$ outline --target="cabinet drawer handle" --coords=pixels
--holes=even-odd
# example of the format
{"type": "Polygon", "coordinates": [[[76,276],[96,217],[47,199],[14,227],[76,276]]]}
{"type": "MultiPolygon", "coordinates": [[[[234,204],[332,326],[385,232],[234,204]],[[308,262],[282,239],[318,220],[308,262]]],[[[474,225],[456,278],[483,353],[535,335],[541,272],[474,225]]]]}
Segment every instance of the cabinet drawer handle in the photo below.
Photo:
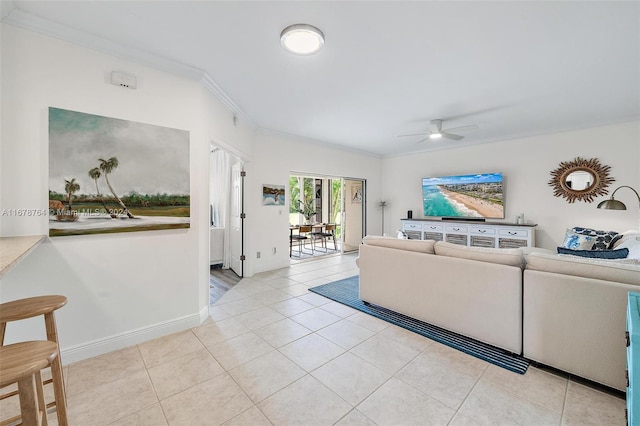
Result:
{"type": "Polygon", "coordinates": [[[458,231],[461,229],[459,228],[453,228],[454,231],[458,231]]]}
{"type": "Polygon", "coordinates": [[[478,232],[481,233],[486,233],[486,230],[483,229],[479,229],[478,232]]]}
{"type": "Polygon", "coordinates": [[[517,235],[518,232],[517,231],[513,232],[512,231],[508,231],[509,234],[512,235],[517,235]]]}
{"type": "Polygon", "coordinates": [[[430,229],[436,229],[436,227],[435,226],[431,226],[430,229]]]}
{"type": "Polygon", "coordinates": [[[626,346],[629,347],[630,345],[630,336],[628,331],[625,331],[626,346]]]}

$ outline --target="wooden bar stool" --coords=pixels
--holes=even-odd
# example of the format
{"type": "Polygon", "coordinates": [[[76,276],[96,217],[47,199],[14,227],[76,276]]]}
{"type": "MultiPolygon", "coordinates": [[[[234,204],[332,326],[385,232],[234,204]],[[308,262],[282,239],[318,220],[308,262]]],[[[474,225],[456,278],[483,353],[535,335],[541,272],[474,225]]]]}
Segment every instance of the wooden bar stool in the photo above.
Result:
{"type": "MultiPolygon", "coordinates": [[[[67,426],[66,399],[66,395],[59,346],[56,324],[55,320],[54,311],[64,306],[67,302],[67,297],[59,295],[47,295],[16,300],[0,304],[0,346],[4,346],[4,341],[6,326],[8,322],[21,320],[42,315],[44,316],[47,339],[56,344],[57,356],[51,361],[51,367],[52,379],[45,381],[45,384],[52,383],[54,392],[55,401],[47,405],[48,408],[55,404],[59,426],[67,426]]],[[[15,393],[6,395],[14,395],[15,393]]]]}
{"type": "Polygon", "coordinates": [[[58,354],[58,345],[50,341],[28,341],[0,347],[0,386],[3,387],[14,383],[18,384],[22,424],[26,426],[47,426],[46,407],[40,370],[50,366],[58,354]]]}

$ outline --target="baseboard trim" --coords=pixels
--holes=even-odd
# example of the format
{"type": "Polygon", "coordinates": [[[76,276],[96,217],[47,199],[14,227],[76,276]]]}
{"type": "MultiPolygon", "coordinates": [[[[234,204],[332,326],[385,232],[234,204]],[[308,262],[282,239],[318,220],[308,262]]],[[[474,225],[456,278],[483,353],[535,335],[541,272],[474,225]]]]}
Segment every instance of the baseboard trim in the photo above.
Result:
{"type": "Polygon", "coordinates": [[[61,353],[61,357],[64,365],[79,361],[121,349],[174,333],[182,331],[200,325],[208,315],[208,308],[204,308],[198,313],[178,318],[164,322],[151,325],[116,335],[67,348],[62,348],[61,353]]]}
{"type": "Polygon", "coordinates": [[[273,263],[260,265],[260,266],[255,268],[252,275],[259,273],[271,271],[283,268],[289,267],[290,265],[290,261],[287,257],[287,259],[279,262],[275,262],[273,263]]]}
{"type": "Polygon", "coordinates": [[[199,325],[203,323],[209,316],[209,306],[204,306],[206,307],[202,308],[199,314],[200,321],[199,325]]]}

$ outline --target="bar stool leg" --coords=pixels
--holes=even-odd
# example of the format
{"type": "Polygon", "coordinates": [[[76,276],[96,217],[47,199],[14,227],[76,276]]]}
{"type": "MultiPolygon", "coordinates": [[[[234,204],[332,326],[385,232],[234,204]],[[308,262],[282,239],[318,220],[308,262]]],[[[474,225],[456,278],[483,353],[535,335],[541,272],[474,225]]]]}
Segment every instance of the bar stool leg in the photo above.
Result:
{"type": "Polygon", "coordinates": [[[30,375],[18,381],[19,397],[20,401],[22,425],[27,426],[41,426],[40,417],[40,408],[38,404],[38,395],[35,375],[30,375]]]}
{"type": "Polygon", "coordinates": [[[38,401],[38,410],[42,410],[42,414],[41,423],[42,426],[48,426],[47,411],[46,403],[44,395],[44,390],[43,383],[41,377],[41,370],[35,373],[36,384],[36,388],[38,401]]]}
{"type": "MultiPolygon", "coordinates": [[[[55,402],[58,420],[60,426],[67,426],[66,395],[65,386],[60,354],[59,345],[58,343],[58,348],[57,355],[51,364],[51,373],[52,373],[55,402]]],[[[54,313],[51,312],[44,315],[48,341],[58,342],[57,331],[54,313]]]]}

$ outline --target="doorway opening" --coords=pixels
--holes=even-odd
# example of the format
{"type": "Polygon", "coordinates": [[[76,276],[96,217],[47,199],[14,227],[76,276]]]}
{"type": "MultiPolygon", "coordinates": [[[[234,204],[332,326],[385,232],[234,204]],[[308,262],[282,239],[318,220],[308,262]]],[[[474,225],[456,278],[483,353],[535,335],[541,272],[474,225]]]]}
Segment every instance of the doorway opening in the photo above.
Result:
{"type": "Polygon", "coordinates": [[[244,271],[244,168],[244,161],[241,156],[227,148],[212,145],[210,152],[210,192],[209,196],[210,214],[209,240],[210,244],[210,304],[212,304],[244,276],[244,271]]]}
{"type": "Polygon", "coordinates": [[[314,175],[292,172],[289,181],[289,215],[290,257],[292,261],[302,260],[357,251],[366,229],[366,180],[354,178],[314,175]]]}

